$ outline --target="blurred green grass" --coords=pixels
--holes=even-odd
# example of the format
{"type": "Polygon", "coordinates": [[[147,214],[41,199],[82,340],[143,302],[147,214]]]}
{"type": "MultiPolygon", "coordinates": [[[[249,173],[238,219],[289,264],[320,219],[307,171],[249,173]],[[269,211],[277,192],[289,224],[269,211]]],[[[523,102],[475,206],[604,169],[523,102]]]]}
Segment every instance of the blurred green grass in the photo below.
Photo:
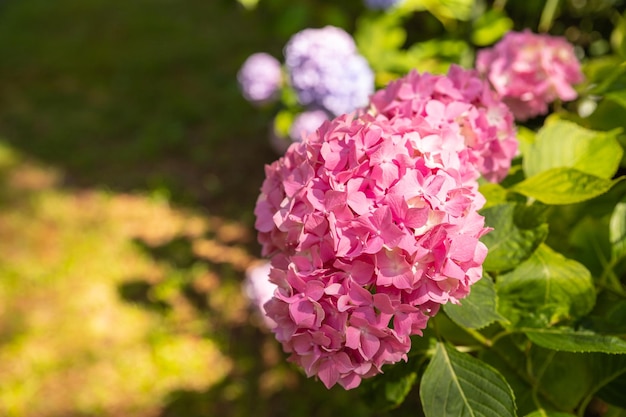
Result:
{"type": "Polygon", "coordinates": [[[266,133],[268,115],[254,109],[239,96],[235,76],[238,67],[249,54],[260,49],[271,49],[273,44],[271,30],[256,14],[243,12],[235,1],[109,0],[7,0],[0,8],[0,126],[0,132],[16,148],[63,169],[67,185],[104,187],[114,190],[155,190],[185,204],[206,204],[214,213],[247,218],[262,179],[263,164],[275,158],[267,146],[266,133]]]}

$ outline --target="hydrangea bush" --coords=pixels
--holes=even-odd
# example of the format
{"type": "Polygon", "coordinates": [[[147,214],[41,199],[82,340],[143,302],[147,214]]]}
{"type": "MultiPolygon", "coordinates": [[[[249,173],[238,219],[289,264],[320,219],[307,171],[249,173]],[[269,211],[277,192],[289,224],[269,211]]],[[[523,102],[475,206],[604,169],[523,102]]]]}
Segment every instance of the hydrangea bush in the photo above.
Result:
{"type": "MultiPolygon", "coordinates": [[[[265,177],[254,213],[262,254],[271,264],[266,280],[277,288],[263,308],[275,325],[272,331],[289,358],[309,377],[315,377],[328,388],[336,385],[359,392],[372,409],[430,417],[466,415],[509,417],[626,416],[626,237],[625,124],[626,48],[624,16],[611,18],[618,23],[610,37],[610,44],[572,45],[565,37],[524,29],[516,32],[505,8],[489,8],[483,17],[461,11],[429,10],[419,2],[408,2],[394,11],[358,20],[355,39],[376,72],[379,90],[369,95],[367,104],[326,121],[289,146],[282,157],[265,168],[265,177]],[[460,53],[453,63],[429,51],[430,46],[457,45],[441,38],[405,46],[403,19],[414,13],[430,13],[446,25],[456,18],[459,39],[469,33],[472,44],[462,41],[475,59],[467,62],[460,53]],[[421,411],[402,404],[409,396],[419,396],[421,411]],[[424,56],[434,68],[446,67],[445,71],[424,70],[424,56]]],[[[536,24],[546,33],[557,15],[547,5],[536,24]]]]}

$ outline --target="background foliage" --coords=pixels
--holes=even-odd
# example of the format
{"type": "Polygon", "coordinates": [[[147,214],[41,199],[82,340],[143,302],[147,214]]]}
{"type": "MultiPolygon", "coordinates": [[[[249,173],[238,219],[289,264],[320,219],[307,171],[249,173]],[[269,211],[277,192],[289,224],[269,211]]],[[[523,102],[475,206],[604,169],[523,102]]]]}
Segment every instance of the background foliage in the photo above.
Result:
{"type": "Polygon", "coordinates": [[[530,1],[408,0],[403,8],[389,13],[367,11],[360,2],[261,0],[256,4],[224,0],[138,0],[133,2],[90,0],[6,0],[0,4],[0,249],[0,414],[11,416],[240,416],[421,415],[423,406],[426,415],[514,415],[545,416],[623,416],[625,407],[626,334],[626,183],[619,180],[624,173],[626,58],[624,2],[617,1],[530,1]],[[245,268],[257,261],[252,210],[263,176],[263,165],[276,158],[267,141],[268,127],[277,108],[252,109],[240,96],[234,75],[246,56],[261,49],[280,58],[282,45],[296,30],[332,24],[348,29],[376,71],[378,87],[414,68],[440,73],[452,62],[471,67],[476,49],[494,43],[508,30],[528,28],[565,36],[578,47],[588,81],[579,87],[581,100],[561,107],[550,117],[533,119],[520,130],[523,154],[504,183],[481,188],[489,201],[483,213],[495,231],[484,238],[491,250],[485,265],[488,275],[461,307],[448,305],[422,337],[414,340],[410,361],[393,367],[355,391],[327,390],[284,362],[283,353],[250,310],[239,289],[245,268]],[[450,407],[442,414],[442,401],[450,407]]]}

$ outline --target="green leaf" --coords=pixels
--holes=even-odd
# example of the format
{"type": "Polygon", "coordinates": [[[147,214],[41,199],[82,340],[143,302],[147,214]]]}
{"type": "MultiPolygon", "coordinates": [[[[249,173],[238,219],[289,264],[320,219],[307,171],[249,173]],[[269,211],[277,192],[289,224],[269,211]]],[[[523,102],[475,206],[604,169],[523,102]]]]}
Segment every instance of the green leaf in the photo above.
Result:
{"type": "Polygon", "coordinates": [[[522,339],[525,343],[527,339],[520,334],[513,334],[499,338],[491,349],[483,350],[479,352],[479,358],[491,366],[495,368],[501,373],[513,390],[515,397],[519,415],[523,415],[532,412],[536,407],[530,382],[526,376],[526,365],[527,360],[524,349],[519,347],[515,342],[515,338],[522,339]]]}
{"type": "Polygon", "coordinates": [[[417,373],[413,372],[402,377],[395,381],[390,382],[385,384],[384,391],[385,398],[388,402],[392,408],[401,405],[404,400],[411,390],[415,382],[417,377],[417,373]]]}
{"type": "Polygon", "coordinates": [[[499,312],[509,320],[516,327],[544,327],[563,320],[570,320],[584,316],[593,308],[595,301],[595,289],[589,271],[581,264],[554,251],[542,243],[531,257],[509,273],[500,275],[497,280],[496,286],[499,302],[499,312]]]}
{"type": "Polygon", "coordinates": [[[274,119],[274,133],[278,135],[281,138],[288,138],[289,133],[289,129],[294,119],[294,113],[288,110],[280,110],[276,115],[274,119]]]}
{"type": "Polygon", "coordinates": [[[582,64],[582,68],[585,78],[584,84],[586,88],[591,94],[596,95],[602,94],[605,90],[606,84],[603,84],[617,71],[621,73],[626,70],[626,66],[619,68],[623,61],[621,57],[614,55],[605,55],[587,60],[582,64]]]}
{"type": "Polygon", "coordinates": [[[499,338],[492,348],[481,352],[481,358],[501,372],[514,390],[520,415],[532,414],[538,408],[543,409],[549,416],[556,412],[572,411],[579,408],[586,398],[590,398],[602,387],[621,377],[626,370],[626,355],[610,355],[602,353],[582,353],[558,352],[533,345],[529,348],[523,335],[515,334],[499,338]]]}
{"type": "Polygon", "coordinates": [[[607,291],[599,292],[594,310],[589,316],[585,317],[584,321],[581,325],[586,329],[593,331],[600,334],[608,334],[626,336],[626,300],[620,298],[611,292],[607,291]]]}
{"type": "Polygon", "coordinates": [[[496,205],[502,204],[507,202],[507,190],[499,184],[495,183],[491,183],[487,182],[479,185],[479,192],[485,197],[486,201],[485,205],[483,206],[483,210],[496,205]]]}
{"type": "Polygon", "coordinates": [[[608,99],[613,101],[623,107],[626,108],[626,91],[624,90],[618,90],[620,91],[615,91],[607,93],[605,97],[608,99]]]}
{"type": "Polygon", "coordinates": [[[612,47],[613,47],[614,51],[618,53],[622,58],[626,58],[626,12],[622,16],[618,17],[613,31],[610,38],[612,47]]]}
{"type": "Polygon", "coordinates": [[[420,72],[443,73],[447,71],[451,63],[463,63],[471,53],[469,46],[466,41],[451,39],[430,39],[430,40],[419,42],[412,45],[408,49],[406,54],[410,61],[412,68],[420,72]]]}
{"type": "Polygon", "coordinates": [[[474,23],[474,30],[471,37],[473,43],[479,46],[486,46],[494,43],[513,27],[513,21],[502,11],[494,9],[490,9],[485,13],[479,16],[474,23]]]}
{"type": "Polygon", "coordinates": [[[536,139],[536,132],[524,126],[519,126],[517,129],[517,137],[519,145],[519,150],[522,155],[526,155],[530,150],[530,148],[536,139]]]}
{"type": "Polygon", "coordinates": [[[617,140],[617,130],[606,132],[595,131],[586,129],[572,122],[561,120],[548,123],[536,134],[536,140],[527,148],[523,162],[524,170],[528,178],[550,169],[563,167],[574,168],[582,172],[602,178],[611,178],[619,167],[623,152],[622,148],[617,140]]]}
{"type": "Polygon", "coordinates": [[[609,57],[606,59],[600,59],[592,60],[585,68],[590,75],[590,79],[594,84],[588,93],[596,95],[606,95],[607,93],[619,91],[626,88],[626,63],[620,60],[616,60],[609,57]]]}
{"type": "Polygon", "coordinates": [[[618,260],[625,256],[626,256],[626,199],[625,199],[618,203],[617,203],[611,216],[609,224],[609,237],[612,247],[612,254],[613,260],[618,260]]]}
{"type": "Polygon", "coordinates": [[[413,69],[423,72],[441,73],[446,72],[451,63],[457,63],[470,62],[472,55],[470,47],[464,40],[446,39],[431,39],[413,44],[407,48],[403,48],[407,35],[403,26],[405,15],[403,9],[386,13],[371,15],[365,15],[358,19],[354,37],[359,50],[372,66],[376,73],[376,82],[378,86],[383,86],[393,79],[405,74],[413,69]]]}
{"type": "Polygon", "coordinates": [[[589,331],[576,331],[570,328],[552,328],[548,329],[528,329],[523,331],[532,342],[542,347],[558,351],[573,352],[596,352],[616,354],[626,354],[626,341],[614,336],[602,335],[589,331]]]}
{"type": "Polygon", "coordinates": [[[610,326],[610,330],[606,332],[626,334],[626,300],[620,300],[612,304],[606,313],[605,318],[605,322],[607,326],[610,326]]]}
{"type": "MultiPolygon", "coordinates": [[[[570,246],[568,254],[583,264],[589,269],[593,276],[601,276],[605,269],[606,262],[610,257],[611,249],[608,236],[608,220],[606,216],[588,215],[576,222],[572,222],[561,225],[560,242],[568,242],[570,246]]],[[[551,234],[554,230],[555,226],[554,222],[550,222],[551,230],[551,234]]],[[[567,216],[561,215],[561,219],[567,216]]],[[[558,236],[550,236],[558,239],[558,236]]]]}
{"type": "Polygon", "coordinates": [[[496,294],[493,281],[489,276],[482,276],[484,277],[472,286],[470,294],[465,298],[458,305],[449,303],[444,305],[444,310],[451,320],[463,327],[478,329],[486,326],[498,320],[507,320],[497,312],[496,305],[496,294]]]}
{"type": "Polygon", "coordinates": [[[597,177],[572,168],[554,168],[542,172],[513,186],[511,190],[535,199],[543,203],[552,205],[567,204],[571,204],[586,201],[605,193],[615,184],[625,178],[623,177],[613,180],[597,177]]]}
{"type": "MultiPolygon", "coordinates": [[[[626,355],[613,355],[602,353],[583,353],[559,352],[535,346],[531,348],[528,356],[529,372],[533,377],[537,392],[561,410],[576,410],[587,404],[589,400],[595,396],[600,389],[623,375],[626,370],[626,355]]],[[[546,409],[546,403],[541,406],[546,409]]]]}
{"type": "Polygon", "coordinates": [[[423,376],[420,388],[420,396],[426,417],[440,417],[444,416],[467,417],[512,417],[516,415],[514,395],[510,387],[500,373],[482,361],[439,342],[434,355],[423,376]]]}
{"type": "Polygon", "coordinates": [[[410,10],[427,10],[444,24],[448,23],[451,19],[460,20],[468,20],[471,14],[475,0],[406,0],[400,7],[401,9],[410,10]]]}
{"type": "Polygon", "coordinates": [[[548,226],[545,222],[544,209],[540,207],[511,203],[494,206],[483,210],[480,212],[485,218],[485,224],[494,230],[482,237],[481,241],[488,247],[489,251],[483,266],[486,271],[503,271],[512,269],[529,257],[546,238],[548,234],[548,226]]]}
{"type": "Polygon", "coordinates": [[[385,14],[368,15],[362,16],[357,22],[354,38],[359,50],[376,71],[404,70],[406,66],[403,56],[399,51],[406,39],[406,32],[402,26],[402,16],[396,13],[383,13],[385,14]]]}

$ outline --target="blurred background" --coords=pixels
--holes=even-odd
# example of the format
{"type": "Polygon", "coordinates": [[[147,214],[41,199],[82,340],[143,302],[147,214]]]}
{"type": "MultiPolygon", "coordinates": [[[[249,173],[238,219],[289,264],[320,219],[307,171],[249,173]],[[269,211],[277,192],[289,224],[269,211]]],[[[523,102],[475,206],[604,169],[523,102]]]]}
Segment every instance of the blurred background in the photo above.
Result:
{"type": "MultiPolygon", "coordinates": [[[[251,53],[265,51],[280,59],[285,42],[300,29],[333,24],[353,33],[361,19],[360,47],[375,69],[379,86],[414,64],[433,69],[444,69],[452,62],[472,64],[471,46],[491,44],[508,28],[538,27],[546,10],[544,1],[423,1],[423,11],[403,20],[402,46],[438,37],[441,43],[423,44],[413,60],[394,67],[371,61],[398,37],[386,34],[384,24],[368,26],[378,14],[366,10],[360,0],[335,1],[237,0],[1,0],[0,5],[0,417],[147,416],[329,416],[343,413],[352,416],[387,415],[372,411],[361,391],[328,390],[285,362],[285,356],[241,291],[246,269],[259,262],[260,250],[255,238],[253,209],[264,174],[263,166],[279,157],[267,140],[276,108],[253,106],[242,98],[235,74],[251,53]],[[513,18],[480,23],[480,11],[495,4],[513,18]]],[[[600,55],[609,49],[608,24],[623,7],[620,1],[572,1],[562,2],[561,14],[551,16],[549,28],[555,34],[569,34],[583,53],[600,55]]],[[[402,407],[418,414],[417,396],[411,396],[402,407]]]]}

